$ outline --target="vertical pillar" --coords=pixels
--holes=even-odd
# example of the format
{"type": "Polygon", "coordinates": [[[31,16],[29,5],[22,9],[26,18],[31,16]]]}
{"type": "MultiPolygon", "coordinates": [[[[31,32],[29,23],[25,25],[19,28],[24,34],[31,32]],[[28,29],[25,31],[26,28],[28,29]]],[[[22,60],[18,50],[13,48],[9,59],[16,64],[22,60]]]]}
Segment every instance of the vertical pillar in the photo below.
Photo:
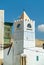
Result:
{"type": "Polygon", "coordinates": [[[22,65],[26,65],[26,56],[21,56],[21,58],[20,62],[21,60],[20,64],[22,65]]]}
{"type": "Polygon", "coordinates": [[[0,58],[2,61],[3,57],[3,50],[4,38],[4,10],[0,10],[0,58]]]}

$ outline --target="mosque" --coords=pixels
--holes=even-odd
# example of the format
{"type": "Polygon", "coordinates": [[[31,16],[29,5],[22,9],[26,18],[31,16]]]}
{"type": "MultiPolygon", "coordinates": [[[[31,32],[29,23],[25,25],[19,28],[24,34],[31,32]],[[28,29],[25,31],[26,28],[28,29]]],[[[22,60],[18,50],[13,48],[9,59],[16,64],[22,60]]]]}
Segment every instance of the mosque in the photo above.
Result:
{"type": "MultiPolygon", "coordinates": [[[[2,54],[1,54],[0,59],[3,59],[3,63],[4,65],[39,65],[40,64],[40,65],[44,65],[44,40],[35,39],[35,21],[30,19],[29,17],[24,10],[20,17],[19,17],[19,19],[14,21],[14,23],[7,23],[6,21],[4,25],[4,11],[2,10],[2,11],[0,11],[0,23],[1,23],[0,25],[2,28],[0,28],[1,31],[1,38],[0,39],[1,39],[0,45],[2,43],[2,47],[4,43],[6,44],[4,45],[5,47],[4,48],[6,49],[4,51],[3,50],[1,51],[2,54]],[[6,36],[6,35],[4,35],[4,33],[6,34],[5,32],[5,30],[7,31],[7,29],[4,26],[6,26],[8,28],[8,24],[10,28],[10,30],[8,30],[9,31],[11,30],[12,24],[14,26],[14,33],[13,33],[13,36],[11,36],[10,34],[12,33],[9,33],[9,35],[6,36]],[[13,41],[12,41],[13,43],[12,46],[10,45],[11,43],[10,42],[11,42],[11,40],[10,39],[12,38],[13,41]],[[6,51],[8,51],[8,49],[9,49],[8,56],[6,51]],[[4,39],[6,40],[4,41],[4,39]],[[10,40],[9,42],[8,40],[10,40]],[[3,51],[4,53],[2,53],[3,51]],[[7,61],[5,62],[5,60],[7,61]],[[5,28],[5,30],[4,29],[5,28]],[[8,47],[6,48],[6,47],[8,47]],[[1,12],[2,12],[2,13],[1,12]],[[1,24],[2,24],[2,25],[1,24]],[[9,36],[10,35],[10,36],[9,36]],[[5,36],[5,37],[4,36],[5,36]],[[8,37],[9,36],[9,37],[8,37]],[[11,37],[10,37],[11,36],[11,37]],[[6,45],[6,46],[5,45],[6,45]],[[11,47],[10,46],[11,46],[11,47]],[[8,48],[8,49],[7,48],[8,48]],[[10,49],[9,48],[10,48],[10,49]]],[[[1,63],[0,65],[2,65],[1,63]]],[[[1,62],[2,63],[2,62],[1,62]]]]}

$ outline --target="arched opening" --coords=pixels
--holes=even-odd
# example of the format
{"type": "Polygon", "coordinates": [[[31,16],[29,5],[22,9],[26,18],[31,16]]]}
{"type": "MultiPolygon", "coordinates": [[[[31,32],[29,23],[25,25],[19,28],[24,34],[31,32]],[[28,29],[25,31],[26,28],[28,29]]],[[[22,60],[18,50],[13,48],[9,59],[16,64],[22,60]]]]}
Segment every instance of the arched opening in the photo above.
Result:
{"type": "Polygon", "coordinates": [[[44,42],[43,44],[43,50],[44,48],[44,42]]]}
{"type": "Polygon", "coordinates": [[[31,24],[29,22],[27,26],[29,28],[31,28],[31,24]]]}
{"type": "Polygon", "coordinates": [[[18,29],[20,26],[20,24],[18,24],[17,27],[18,29]]]}

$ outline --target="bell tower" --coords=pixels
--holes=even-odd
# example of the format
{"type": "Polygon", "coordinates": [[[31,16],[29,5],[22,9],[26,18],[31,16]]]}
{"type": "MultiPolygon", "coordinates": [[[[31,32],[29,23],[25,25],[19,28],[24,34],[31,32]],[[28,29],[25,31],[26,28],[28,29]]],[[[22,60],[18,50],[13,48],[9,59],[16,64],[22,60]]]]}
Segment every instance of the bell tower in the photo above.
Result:
{"type": "Polygon", "coordinates": [[[23,11],[23,12],[19,19],[17,20],[15,20],[14,25],[14,57],[15,55],[14,60],[14,64],[16,65],[20,65],[20,61],[18,60],[20,60],[20,56],[21,54],[26,52],[26,49],[28,49],[35,46],[35,21],[32,21],[27,15],[25,11],[23,11]],[[17,61],[17,62],[16,63],[16,61],[17,61]]]}
{"type": "Polygon", "coordinates": [[[14,22],[14,42],[16,44],[16,46],[15,45],[16,49],[15,50],[16,50],[16,53],[18,53],[18,54],[22,52],[23,48],[30,48],[30,47],[35,47],[35,21],[33,21],[27,15],[26,12],[24,10],[21,16],[20,16],[20,18],[14,22]],[[16,49],[18,49],[17,51],[16,49]],[[17,45],[18,45],[18,46],[17,45]],[[17,46],[17,47],[16,46],[17,46]],[[17,47],[18,47],[18,48],[17,47]]]}
{"type": "Polygon", "coordinates": [[[30,48],[35,46],[35,21],[32,21],[27,15],[25,11],[23,11],[23,12],[19,19],[14,22],[14,57],[15,55],[14,60],[14,64],[16,65],[20,65],[19,62],[20,64],[19,58],[20,60],[20,55],[23,53],[25,53],[26,49],[30,49],[30,48]],[[16,61],[17,61],[17,62],[16,63],[16,61]]]}
{"type": "Polygon", "coordinates": [[[23,42],[24,48],[28,48],[29,49],[31,47],[35,47],[35,21],[31,20],[28,16],[25,11],[24,11],[20,18],[21,19],[23,19],[22,23],[23,21],[23,31],[24,29],[23,33],[24,33],[23,38],[24,44],[23,42]]]}

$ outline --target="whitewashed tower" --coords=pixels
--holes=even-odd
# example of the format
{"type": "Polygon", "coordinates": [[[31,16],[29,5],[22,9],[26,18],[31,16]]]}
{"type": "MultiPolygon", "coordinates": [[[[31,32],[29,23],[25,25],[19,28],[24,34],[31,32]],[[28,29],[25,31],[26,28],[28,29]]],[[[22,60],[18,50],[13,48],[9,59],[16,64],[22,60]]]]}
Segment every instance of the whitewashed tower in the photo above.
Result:
{"type": "Polygon", "coordinates": [[[14,62],[15,65],[20,65],[20,60],[19,62],[20,58],[20,54],[25,53],[27,53],[26,50],[31,48],[35,47],[35,21],[30,20],[30,19],[25,12],[25,10],[20,17],[18,21],[17,19],[14,23],[14,60],[15,64],[14,62]],[[16,61],[17,61],[17,62],[16,63],[16,61]]]}
{"type": "Polygon", "coordinates": [[[23,45],[24,43],[24,48],[28,48],[35,47],[35,21],[30,20],[30,19],[25,12],[26,11],[24,11],[20,18],[21,19],[23,19],[22,23],[23,21],[23,31],[24,29],[23,34],[24,32],[23,38],[24,42],[23,45]]]}

